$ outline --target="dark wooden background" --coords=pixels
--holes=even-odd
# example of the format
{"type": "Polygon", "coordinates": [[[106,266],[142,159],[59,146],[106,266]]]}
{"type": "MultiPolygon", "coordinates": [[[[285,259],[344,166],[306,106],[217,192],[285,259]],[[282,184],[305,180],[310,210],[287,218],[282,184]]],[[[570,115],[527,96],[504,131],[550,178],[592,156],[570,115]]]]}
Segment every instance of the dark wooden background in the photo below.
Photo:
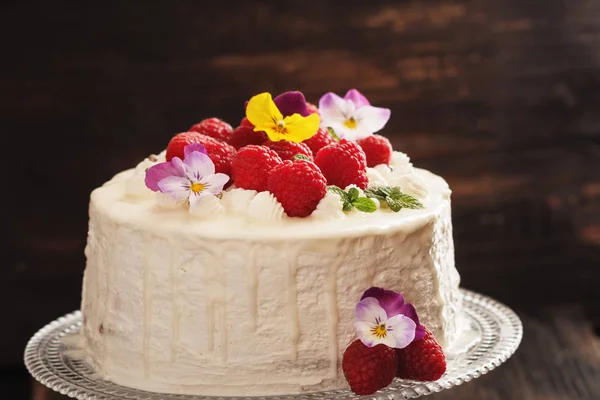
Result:
{"type": "Polygon", "coordinates": [[[565,303],[578,303],[592,318],[600,315],[600,2],[591,0],[299,1],[80,2],[6,1],[0,7],[0,134],[4,156],[2,219],[5,231],[0,272],[0,311],[5,322],[0,334],[0,365],[19,363],[25,340],[44,323],[78,307],[86,238],[88,197],[91,190],[121,170],[133,166],[147,154],[163,150],[171,136],[207,116],[219,116],[234,124],[242,117],[242,102],[260,91],[302,90],[312,102],[325,92],[357,87],[377,105],[392,108],[392,117],[384,132],[398,149],[407,152],[416,164],[446,177],[452,189],[457,264],[465,286],[496,297],[521,311],[565,303]]]}

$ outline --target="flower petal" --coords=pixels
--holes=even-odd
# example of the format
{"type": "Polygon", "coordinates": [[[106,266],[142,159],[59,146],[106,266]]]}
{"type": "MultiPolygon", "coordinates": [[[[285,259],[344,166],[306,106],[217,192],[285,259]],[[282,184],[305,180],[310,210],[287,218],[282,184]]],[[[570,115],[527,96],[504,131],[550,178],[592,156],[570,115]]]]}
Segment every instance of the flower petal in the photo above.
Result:
{"type": "Polygon", "coordinates": [[[174,198],[178,200],[183,200],[187,199],[190,195],[190,180],[184,177],[174,176],[170,176],[165,178],[158,182],[158,186],[161,192],[171,195],[174,198]]]}
{"type": "Polygon", "coordinates": [[[246,109],[246,115],[248,119],[255,127],[255,132],[259,127],[270,126],[274,126],[279,121],[283,119],[283,116],[273,101],[270,93],[265,92],[254,96],[248,102],[246,109]]]}
{"type": "Polygon", "coordinates": [[[370,103],[365,96],[360,93],[357,89],[350,89],[346,94],[344,97],[345,100],[351,100],[354,104],[357,109],[361,107],[370,105],[370,103]]]}
{"type": "Polygon", "coordinates": [[[415,339],[416,325],[412,319],[403,315],[396,315],[389,319],[388,318],[386,325],[388,337],[394,337],[395,345],[389,347],[393,347],[401,349],[407,346],[415,339]]]}
{"type": "Polygon", "coordinates": [[[206,149],[205,146],[199,143],[193,143],[184,147],[184,161],[188,156],[188,155],[195,151],[205,154],[208,154],[206,149]]]}
{"type": "Polygon", "coordinates": [[[158,184],[160,181],[169,176],[185,176],[185,168],[181,169],[181,165],[174,160],[179,160],[180,163],[182,161],[176,157],[172,161],[160,163],[153,166],[149,168],[146,172],[145,179],[145,183],[147,187],[153,191],[160,191],[158,184]]]}
{"type": "Polygon", "coordinates": [[[376,298],[372,297],[368,297],[361,300],[356,306],[355,311],[355,315],[356,321],[362,321],[367,322],[373,324],[379,324],[387,322],[387,315],[384,309],[380,306],[379,302],[376,298]]]}
{"type": "Polygon", "coordinates": [[[365,346],[369,347],[373,347],[377,343],[375,343],[378,339],[373,333],[373,329],[375,325],[368,322],[362,321],[357,321],[354,323],[358,338],[362,341],[365,346]]]}
{"type": "Polygon", "coordinates": [[[208,175],[203,178],[200,183],[206,186],[204,192],[210,193],[214,195],[218,194],[222,192],[224,185],[231,179],[228,175],[221,173],[216,174],[208,175]]]}
{"type": "Polygon", "coordinates": [[[192,192],[191,191],[189,198],[190,209],[198,205],[204,196],[209,196],[213,195],[205,190],[204,190],[198,193],[192,192]]]}
{"type": "Polygon", "coordinates": [[[416,329],[415,340],[421,339],[425,334],[424,329],[420,323],[418,316],[414,307],[411,303],[407,303],[402,295],[393,291],[377,287],[373,287],[365,291],[361,299],[372,297],[377,299],[381,307],[385,310],[388,317],[392,317],[398,315],[404,315],[414,321],[416,325],[416,329]]]}
{"type": "Polygon", "coordinates": [[[184,161],[185,166],[187,175],[191,180],[198,181],[204,177],[211,175],[215,173],[215,167],[213,162],[207,154],[196,151],[194,151],[187,155],[184,161]]]}
{"type": "Polygon", "coordinates": [[[388,121],[390,117],[391,111],[386,108],[375,107],[369,106],[364,106],[356,110],[357,121],[358,119],[362,125],[364,125],[369,132],[374,133],[380,130],[385,126],[388,121]]]}
{"type": "Polygon", "coordinates": [[[305,117],[311,114],[310,113],[307,108],[305,96],[301,92],[297,91],[289,91],[279,95],[273,100],[278,109],[284,117],[293,115],[294,114],[299,114],[305,117]]]}
{"type": "Polygon", "coordinates": [[[319,128],[320,120],[319,114],[314,113],[304,117],[298,114],[294,114],[284,118],[285,126],[288,134],[284,135],[284,139],[292,142],[299,143],[310,138],[316,134],[319,128]]]}
{"type": "Polygon", "coordinates": [[[334,123],[343,123],[346,119],[345,113],[346,109],[345,100],[340,97],[334,93],[330,92],[322,96],[319,102],[319,113],[321,117],[322,126],[327,127],[334,123]]]}

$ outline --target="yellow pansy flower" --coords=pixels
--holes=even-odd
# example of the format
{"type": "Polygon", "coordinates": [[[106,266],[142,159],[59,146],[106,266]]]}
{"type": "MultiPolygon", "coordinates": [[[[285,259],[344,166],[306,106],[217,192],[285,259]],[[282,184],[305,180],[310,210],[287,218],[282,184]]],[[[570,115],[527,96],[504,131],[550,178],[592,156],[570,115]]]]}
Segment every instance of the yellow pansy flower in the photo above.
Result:
{"type": "Polygon", "coordinates": [[[292,142],[299,143],[310,138],[315,135],[319,128],[320,121],[319,115],[315,113],[304,117],[297,113],[284,117],[273,100],[270,93],[265,92],[252,97],[248,103],[246,109],[246,115],[248,120],[255,126],[254,131],[264,131],[271,141],[279,141],[284,140],[292,142]]]}

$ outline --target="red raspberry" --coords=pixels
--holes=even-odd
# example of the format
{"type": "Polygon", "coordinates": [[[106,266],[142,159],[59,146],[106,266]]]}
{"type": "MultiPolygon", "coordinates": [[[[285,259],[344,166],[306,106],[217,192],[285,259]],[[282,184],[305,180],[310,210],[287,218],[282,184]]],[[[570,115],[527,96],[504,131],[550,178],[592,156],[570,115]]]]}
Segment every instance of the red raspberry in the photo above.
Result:
{"type": "Polygon", "coordinates": [[[390,161],[392,153],[392,146],[389,140],[383,136],[375,134],[358,140],[356,141],[366,154],[367,162],[367,167],[374,167],[380,164],[384,164],[388,165],[390,161]]]}
{"type": "Polygon", "coordinates": [[[318,111],[319,111],[317,106],[311,103],[307,102],[306,103],[307,109],[309,113],[313,114],[314,113],[318,113],[318,111]]]}
{"type": "Polygon", "coordinates": [[[282,162],[281,158],[272,150],[264,146],[253,145],[249,145],[241,148],[233,160],[231,167],[232,171],[232,178],[236,186],[242,188],[252,190],[263,191],[267,191],[267,181],[270,171],[282,162]]]}
{"type": "Polygon", "coordinates": [[[184,147],[192,143],[200,143],[206,148],[208,155],[215,165],[215,172],[220,173],[224,173],[231,176],[231,163],[236,153],[236,149],[228,144],[219,141],[211,137],[195,132],[189,132],[181,133],[173,137],[167,147],[166,158],[168,162],[174,157],[184,158],[184,147]]]}
{"type": "Polygon", "coordinates": [[[291,217],[305,217],[310,215],[316,208],[321,199],[324,197],[327,191],[327,184],[325,178],[317,166],[313,162],[306,160],[300,159],[292,161],[285,161],[276,167],[269,173],[267,185],[268,190],[273,194],[282,205],[287,215],[291,217]]]}
{"type": "Polygon", "coordinates": [[[310,138],[302,142],[308,146],[314,154],[317,154],[319,150],[327,145],[335,142],[335,140],[326,128],[319,128],[316,134],[310,138]]]}
{"type": "Polygon", "coordinates": [[[218,140],[223,141],[227,141],[234,129],[229,124],[222,120],[217,118],[208,118],[210,119],[205,119],[189,128],[189,131],[193,131],[198,132],[211,137],[218,140]]]}
{"type": "Polygon", "coordinates": [[[315,162],[320,168],[327,180],[328,185],[335,185],[344,188],[353,183],[363,190],[368,186],[368,179],[366,173],[366,157],[364,152],[356,143],[343,139],[339,142],[330,144],[322,148],[317,154],[315,158],[315,162]]]}
{"type": "Polygon", "coordinates": [[[241,126],[255,127],[254,126],[247,118],[248,117],[245,117],[241,120],[240,125],[241,126]]]}
{"type": "Polygon", "coordinates": [[[403,349],[396,349],[398,358],[398,363],[397,376],[403,379],[409,379],[421,381],[434,381],[440,378],[444,373],[446,369],[446,365],[445,356],[441,347],[437,342],[432,334],[425,326],[425,335],[423,338],[413,342],[403,349]]]}
{"type": "Polygon", "coordinates": [[[237,149],[239,149],[248,145],[260,145],[267,139],[267,135],[261,131],[254,131],[253,128],[254,127],[241,125],[235,129],[229,138],[228,143],[233,146],[237,149]]]}
{"type": "Polygon", "coordinates": [[[378,390],[388,386],[392,381],[396,374],[397,358],[395,349],[382,344],[372,347],[367,347],[359,340],[355,340],[345,351],[343,356],[342,367],[345,377],[349,384],[352,391],[359,395],[367,395],[372,394],[378,390]]]}
{"type": "Polygon", "coordinates": [[[296,154],[302,154],[308,157],[312,162],[313,158],[313,154],[310,148],[306,144],[302,143],[296,143],[283,140],[275,142],[268,140],[263,143],[263,145],[268,147],[275,151],[281,158],[283,160],[292,160],[296,154]]]}

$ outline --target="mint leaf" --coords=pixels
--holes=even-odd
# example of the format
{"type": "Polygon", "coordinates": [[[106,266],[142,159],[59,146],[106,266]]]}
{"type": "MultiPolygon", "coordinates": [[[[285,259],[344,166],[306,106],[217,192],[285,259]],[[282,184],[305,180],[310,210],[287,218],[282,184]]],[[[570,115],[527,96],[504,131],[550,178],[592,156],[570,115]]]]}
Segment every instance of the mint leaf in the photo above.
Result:
{"type": "Polygon", "coordinates": [[[377,209],[376,203],[371,199],[370,198],[362,197],[363,198],[358,198],[354,201],[352,203],[353,206],[360,211],[363,212],[371,213],[376,211],[377,209]]]}
{"type": "Polygon", "coordinates": [[[402,204],[392,197],[391,196],[387,196],[385,200],[388,205],[388,206],[392,211],[397,212],[402,208],[402,204]]]}
{"type": "Polygon", "coordinates": [[[297,154],[293,156],[293,160],[309,160],[310,162],[310,158],[307,156],[303,154],[297,154]]]}
{"type": "Polygon", "coordinates": [[[412,196],[404,193],[400,193],[400,195],[396,197],[395,198],[394,200],[402,205],[402,208],[417,209],[422,209],[425,207],[424,206],[419,200],[412,196]]]}
{"type": "Polygon", "coordinates": [[[350,211],[352,208],[352,203],[350,199],[349,194],[345,191],[337,186],[333,185],[327,187],[327,189],[333,193],[338,194],[340,197],[343,204],[342,210],[345,211],[350,211]]]}
{"type": "Polygon", "coordinates": [[[328,132],[329,132],[334,139],[339,142],[341,139],[335,132],[332,127],[327,127],[328,132]]]}
{"type": "Polygon", "coordinates": [[[348,197],[350,202],[352,203],[359,198],[360,193],[358,189],[353,187],[348,190],[348,197]]]}
{"type": "Polygon", "coordinates": [[[331,185],[327,187],[327,191],[328,190],[333,193],[338,194],[342,199],[343,200],[347,197],[347,193],[342,189],[337,186],[333,185],[331,185]]]}
{"type": "Polygon", "coordinates": [[[372,198],[376,198],[381,201],[385,201],[390,209],[395,212],[398,212],[401,208],[418,209],[424,208],[423,204],[419,200],[412,196],[402,192],[400,187],[376,187],[366,189],[365,192],[366,196],[372,198]]]}
{"type": "Polygon", "coordinates": [[[387,196],[390,194],[391,187],[377,187],[373,188],[367,188],[364,192],[367,197],[376,198],[381,201],[385,201],[387,196]]]}

